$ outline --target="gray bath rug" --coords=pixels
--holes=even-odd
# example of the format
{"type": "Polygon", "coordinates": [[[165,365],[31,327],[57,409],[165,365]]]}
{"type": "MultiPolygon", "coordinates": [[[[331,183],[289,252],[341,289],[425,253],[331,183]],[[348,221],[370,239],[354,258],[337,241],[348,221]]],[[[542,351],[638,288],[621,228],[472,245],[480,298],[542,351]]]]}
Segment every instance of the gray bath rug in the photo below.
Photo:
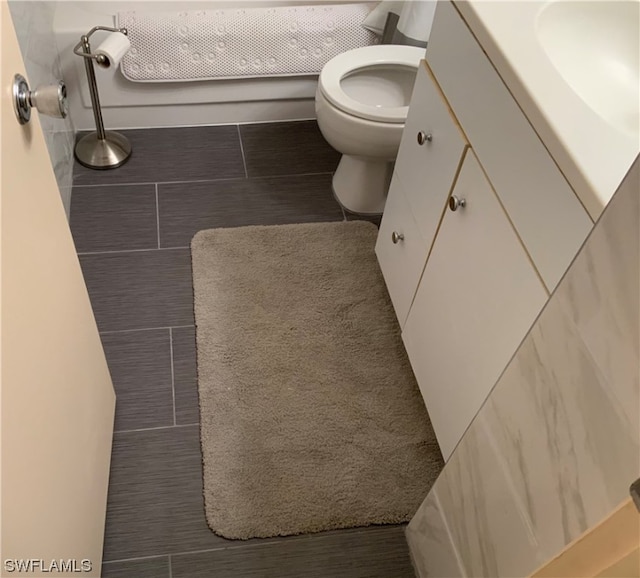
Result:
{"type": "Polygon", "coordinates": [[[295,534],[364,525],[405,522],[412,517],[442,468],[442,458],[421,397],[401,342],[400,331],[373,252],[378,229],[366,221],[337,223],[247,227],[201,231],[192,240],[200,414],[206,518],[213,531],[227,538],[243,539],[295,534]]]}

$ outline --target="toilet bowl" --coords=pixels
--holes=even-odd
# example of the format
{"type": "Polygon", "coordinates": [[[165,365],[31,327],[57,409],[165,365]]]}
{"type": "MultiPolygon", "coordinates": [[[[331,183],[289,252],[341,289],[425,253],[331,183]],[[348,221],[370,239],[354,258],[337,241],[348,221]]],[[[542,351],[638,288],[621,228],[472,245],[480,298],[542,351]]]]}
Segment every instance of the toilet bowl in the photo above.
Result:
{"type": "Polygon", "coordinates": [[[333,178],[333,188],[336,198],[347,211],[362,214],[380,214],[383,210],[394,164],[398,149],[418,66],[425,53],[425,48],[394,45],[374,45],[347,51],[333,58],[322,68],[315,97],[315,107],[318,125],[327,142],[343,155],[333,178]]]}

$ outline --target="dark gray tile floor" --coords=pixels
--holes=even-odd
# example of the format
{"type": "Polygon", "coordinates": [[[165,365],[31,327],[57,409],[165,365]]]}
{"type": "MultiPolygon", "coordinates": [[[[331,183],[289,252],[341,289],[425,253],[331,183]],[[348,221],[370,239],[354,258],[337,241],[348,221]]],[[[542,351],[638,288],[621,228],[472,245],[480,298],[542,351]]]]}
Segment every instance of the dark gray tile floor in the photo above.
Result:
{"type": "MultiPolygon", "coordinates": [[[[150,330],[102,333],[102,341],[118,400],[118,411],[115,422],[115,431],[135,429],[165,427],[175,425],[173,406],[173,399],[171,353],[171,329],[154,329],[150,330]]],[[[197,418],[190,422],[197,423],[197,418]]]]}
{"type": "Polygon", "coordinates": [[[340,154],[326,144],[315,122],[294,122],[241,125],[240,131],[248,177],[256,177],[310,173],[334,172],[340,158],[340,154]]]}
{"type": "Polygon", "coordinates": [[[204,517],[189,242],[194,233],[204,228],[344,220],[358,218],[344,213],[332,196],[330,177],[340,157],[324,142],[314,121],[254,125],[124,131],[135,148],[130,162],[115,171],[92,171],[77,165],[71,207],[71,226],[117,394],[116,419],[104,551],[103,576],[108,578],[269,577],[403,578],[413,576],[402,526],[363,528],[265,540],[228,541],[210,532],[204,517]]]}
{"type": "Polygon", "coordinates": [[[151,183],[185,180],[194,181],[245,177],[246,173],[241,150],[238,127],[234,125],[210,127],[170,128],[162,129],[162,138],[156,138],[159,134],[157,130],[129,130],[124,132],[132,144],[133,153],[128,162],[117,169],[101,172],[100,177],[96,179],[95,171],[78,165],[74,171],[74,185],[94,184],[151,183]]]}

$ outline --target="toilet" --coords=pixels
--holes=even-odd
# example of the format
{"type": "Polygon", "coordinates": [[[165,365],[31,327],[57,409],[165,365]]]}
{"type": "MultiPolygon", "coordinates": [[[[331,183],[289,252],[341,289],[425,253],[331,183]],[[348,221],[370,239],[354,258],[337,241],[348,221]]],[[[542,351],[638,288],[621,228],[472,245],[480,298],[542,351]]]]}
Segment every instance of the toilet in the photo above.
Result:
{"type": "Polygon", "coordinates": [[[315,107],[318,125],[327,142],[343,155],[333,178],[333,189],[336,198],[345,209],[353,213],[373,215],[382,213],[406,117],[419,62],[426,55],[423,47],[392,45],[374,45],[348,51],[340,54],[326,63],[320,74],[315,99],[315,107]]]}

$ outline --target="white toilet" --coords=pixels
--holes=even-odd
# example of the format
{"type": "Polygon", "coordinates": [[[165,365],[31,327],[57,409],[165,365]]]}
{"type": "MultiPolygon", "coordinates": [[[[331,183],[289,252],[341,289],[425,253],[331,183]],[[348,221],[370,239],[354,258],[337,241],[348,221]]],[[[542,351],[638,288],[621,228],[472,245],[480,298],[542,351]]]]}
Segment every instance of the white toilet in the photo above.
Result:
{"type": "Polygon", "coordinates": [[[337,199],[347,211],[363,214],[378,214],[383,211],[394,162],[397,154],[419,62],[425,56],[425,48],[395,45],[374,45],[347,51],[331,59],[321,71],[315,98],[315,107],[319,128],[330,145],[343,155],[333,178],[333,190],[337,199]]]}

